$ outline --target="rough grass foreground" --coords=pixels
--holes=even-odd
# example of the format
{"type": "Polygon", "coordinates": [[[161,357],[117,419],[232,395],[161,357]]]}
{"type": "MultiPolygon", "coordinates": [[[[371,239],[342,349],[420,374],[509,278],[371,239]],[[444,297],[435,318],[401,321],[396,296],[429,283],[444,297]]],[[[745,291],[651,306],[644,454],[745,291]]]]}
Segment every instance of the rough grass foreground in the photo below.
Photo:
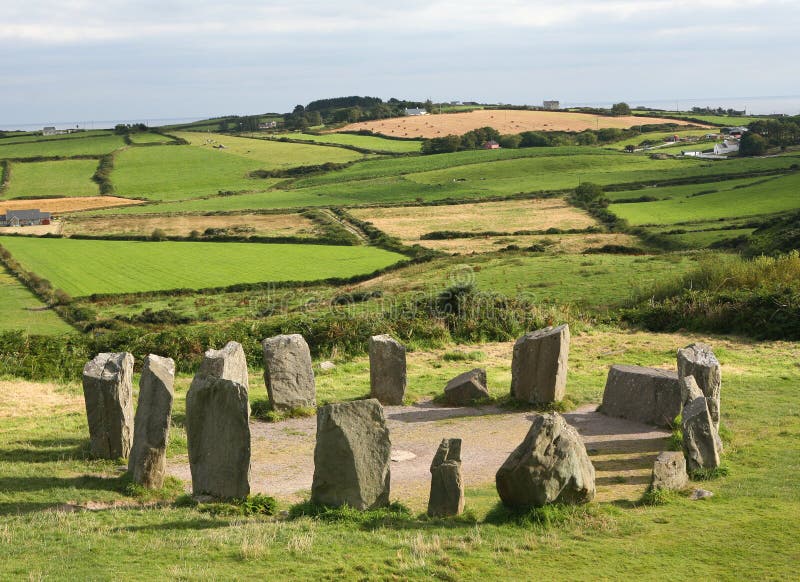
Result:
{"type": "MultiPolygon", "coordinates": [[[[560,579],[637,578],[792,579],[796,574],[800,505],[796,481],[800,464],[800,399],[796,388],[800,379],[798,343],[760,342],[710,337],[724,366],[723,417],[733,436],[726,449],[728,474],[699,485],[716,493],[713,498],[695,503],[679,495],[658,506],[623,503],[595,503],[583,508],[557,508],[525,515],[511,514],[500,507],[492,484],[467,490],[468,516],[455,520],[428,520],[397,505],[386,515],[353,516],[346,512],[313,516],[300,505],[287,517],[203,511],[204,507],[148,506],[119,491],[116,463],[86,460],[86,429],[79,387],[0,382],[0,579],[160,579],[201,580],[258,578],[268,575],[277,579],[342,579],[431,578],[450,580],[487,578],[529,579],[533,576],[560,579]],[[82,510],[57,505],[72,501],[97,510],[82,510]]],[[[587,374],[598,377],[610,358],[648,365],[674,360],[673,345],[704,338],[595,331],[588,350],[576,350],[576,383],[587,374]]],[[[169,456],[186,454],[181,415],[177,414],[169,456]]],[[[596,399],[603,383],[593,382],[596,399]]]]}

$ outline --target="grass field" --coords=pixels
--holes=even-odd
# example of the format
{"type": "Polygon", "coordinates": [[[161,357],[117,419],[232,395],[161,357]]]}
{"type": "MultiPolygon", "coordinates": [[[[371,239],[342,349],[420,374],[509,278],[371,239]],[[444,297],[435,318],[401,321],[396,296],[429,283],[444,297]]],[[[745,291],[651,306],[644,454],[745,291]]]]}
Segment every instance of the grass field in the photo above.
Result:
{"type": "Polygon", "coordinates": [[[21,197],[37,197],[60,196],[68,197],[97,196],[99,192],[98,185],[91,180],[98,164],[97,160],[66,160],[42,162],[14,162],[10,164],[11,170],[11,177],[7,188],[3,194],[3,198],[10,199],[21,197]]]}
{"type": "Polygon", "coordinates": [[[0,140],[0,159],[7,158],[32,158],[40,156],[60,156],[67,157],[81,155],[100,155],[109,153],[124,146],[123,138],[119,136],[109,135],[98,137],[88,137],[81,139],[64,139],[48,141],[43,141],[5,145],[0,140]]]}
{"type": "Polygon", "coordinates": [[[71,332],[73,329],[49,309],[3,267],[0,265],[0,332],[21,330],[29,334],[54,335],[71,332]]]}
{"type": "Polygon", "coordinates": [[[582,253],[589,248],[597,248],[607,245],[618,245],[632,247],[640,246],[640,240],[634,236],[617,233],[598,233],[595,234],[535,235],[510,235],[434,240],[423,240],[417,243],[424,247],[452,254],[489,253],[515,247],[519,249],[542,248],[543,252],[559,254],[566,253],[582,253]]]}
{"type": "Polygon", "coordinates": [[[79,197],[54,198],[32,199],[0,199],[0,212],[10,209],[24,209],[37,208],[44,212],[58,213],[79,212],[93,209],[124,206],[142,203],[133,200],[111,196],[83,196],[79,197]]]}
{"type": "Polygon", "coordinates": [[[294,281],[310,281],[336,277],[346,278],[382,269],[402,259],[400,255],[371,247],[347,247],[343,246],[184,242],[142,242],[0,237],[0,242],[27,269],[51,281],[52,285],[74,296],[102,293],[125,293],[182,288],[208,288],[229,286],[239,283],[294,281]],[[91,268],[100,264],[103,268],[91,268]]]}
{"type": "Polygon", "coordinates": [[[697,119],[705,123],[720,126],[744,126],[757,120],[764,119],[763,117],[743,116],[711,115],[696,114],[692,112],[677,112],[647,111],[635,110],[632,115],[639,116],[660,116],[666,119],[673,119],[678,120],[691,118],[692,119],[697,119]]]}
{"type": "Polygon", "coordinates": [[[296,132],[292,133],[277,134],[273,137],[281,138],[283,137],[291,139],[307,141],[317,143],[325,143],[347,145],[384,152],[403,153],[418,153],[421,148],[421,141],[411,140],[397,140],[387,139],[375,136],[369,136],[339,133],[330,133],[319,135],[296,132]]]}
{"type": "Polygon", "coordinates": [[[637,147],[644,141],[663,142],[675,135],[677,135],[683,138],[690,137],[702,137],[709,133],[714,133],[714,130],[704,129],[680,130],[669,132],[651,132],[641,133],[634,137],[615,142],[610,146],[621,150],[630,144],[637,147]]]}
{"type": "Polygon", "coordinates": [[[35,134],[15,135],[10,137],[0,138],[0,146],[10,144],[15,144],[42,141],[80,139],[88,137],[105,136],[110,136],[114,134],[109,130],[90,130],[88,131],[48,136],[43,136],[41,133],[35,134]]]}
{"type": "Polygon", "coordinates": [[[173,140],[160,134],[149,132],[144,132],[142,133],[134,133],[129,136],[131,140],[134,144],[161,143],[167,143],[173,140]]]}
{"type": "MultiPolygon", "coordinates": [[[[672,224],[764,215],[792,210],[800,209],[800,199],[797,194],[800,187],[800,173],[796,172],[788,175],[757,181],[748,186],[735,188],[725,183],[707,184],[705,190],[717,190],[712,193],[680,197],[676,195],[669,199],[650,202],[622,204],[611,204],[610,210],[633,225],[660,224],[672,224]]],[[[696,192],[704,189],[695,187],[696,192]]]]}

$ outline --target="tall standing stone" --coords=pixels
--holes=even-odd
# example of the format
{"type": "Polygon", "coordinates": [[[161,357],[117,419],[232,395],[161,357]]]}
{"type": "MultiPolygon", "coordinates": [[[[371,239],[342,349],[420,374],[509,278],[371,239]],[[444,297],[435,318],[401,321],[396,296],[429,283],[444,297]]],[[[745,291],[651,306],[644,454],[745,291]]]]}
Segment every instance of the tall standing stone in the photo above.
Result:
{"type": "Polygon", "coordinates": [[[263,340],[262,345],[265,370],[264,376],[270,403],[275,410],[285,410],[302,407],[316,407],[315,379],[312,367],[312,361],[309,347],[302,335],[298,334],[280,335],[263,340]]]}
{"type": "Polygon", "coordinates": [[[536,415],[524,440],[511,454],[496,474],[496,484],[499,495],[504,504],[511,507],[539,507],[553,503],[579,504],[591,501],[595,494],[595,472],[584,445],[577,431],[558,413],[536,415]]]}
{"type": "Polygon", "coordinates": [[[698,388],[691,386],[690,390],[694,391],[688,403],[684,407],[682,414],[682,443],[687,469],[690,473],[699,469],[712,469],[718,467],[720,463],[718,442],[719,438],[711,417],[707,399],[698,388]]]}
{"type": "Polygon", "coordinates": [[[131,448],[133,432],[133,412],[132,383],[134,359],[131,353],[100,353],[85,365],[83,372],[83,386],[90,437],[90,450],[93,457],[109,459],[126,458],[129,454],[131,448]]]}
{"type": "Polygon", "coordinates": [[[162,488],[166,472],[166,450],[168,442],[174,393],[175,362],[171,359],[149,354],[144,361],[139,386],[139,394],[134,424],[133,445],[129,460],[129,470],[134,482],[151,489],[162,488]]]}
{"type": "Polygon", "coordinates": [[[345,505],[361,510],[371,509],[388,505],[390,488],[390,466],[391,444],[382,406],[376,399],[331,404],[318,408],[316,442],[314,457],[315,464],[311,496],[312,503],[336,507],[345,505]]]}
{"type": "Polygon", "coordinates": [[[548,403],[563,400],[566,388],[570,335],[568,324],[551,327],[526,334],[517,340],[513,348],[511,395],[518,400],[530,403],[548,403]]]}
{"type": "Polygon", "coordinates": [[[370,395],[384,405],[397,405],[402,404],[405,392],[407,380],[406,367],[406,350],[404,346],[387,334],[371,336],[369,343],[370,379],[370,395]]]}
{"type": "Polygon", "coordinates": [[[693,376],[708,402],[708,408],[715,426],[718,431],[720,419],[721,377],[721,366],[709,345],[702,343],[695,343],[677,351],[677,364],[679,377],[693,376]]]}
{"type": "Polygon", "coordinates": [[[246,497],[250,491],[250,442],[247,364],[242,346],[235,342],[230,342],[220,350],[208,350],[192,382],[186,398],[186,424],[189,459],[194,495],[206,494],[221,498],[246,497]]]}
{"type": "Polygon", "coordinates": [[[609,371],[601,405],[600,412],[607,415],[659,426],[670,427],[682,409],[681,386],[677,374],[672,371],[629,365],[613,365],[609,371]]]}
{"type": "Polygon", "coordinates": [[[430,468],[431,475],[431,486],[427,514],[432,517],[442,517],[460,515],[464,508],[464,484],[461,472],[461,439],[443,439],[435,455],[430,468]]]}

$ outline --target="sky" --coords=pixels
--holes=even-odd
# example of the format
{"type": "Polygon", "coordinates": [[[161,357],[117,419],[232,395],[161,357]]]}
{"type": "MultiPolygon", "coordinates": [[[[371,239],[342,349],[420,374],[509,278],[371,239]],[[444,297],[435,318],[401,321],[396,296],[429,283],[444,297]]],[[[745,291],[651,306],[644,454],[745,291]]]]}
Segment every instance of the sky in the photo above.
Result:
{"type": "Polygon", "coordinates": [[[545,99],[557,99],[564,103],[586,103],[708,100],[708,106],[727,98],[800,95],[800,40],[800,0],[410,0],[397,1],[251,0],[102,0],[3,0],[0,21],[0,125],[70,121],[182,118],[285,111],[318,98],[359,95],[441,101],[467,100],[494,103],[538,104],[545,99]]]}

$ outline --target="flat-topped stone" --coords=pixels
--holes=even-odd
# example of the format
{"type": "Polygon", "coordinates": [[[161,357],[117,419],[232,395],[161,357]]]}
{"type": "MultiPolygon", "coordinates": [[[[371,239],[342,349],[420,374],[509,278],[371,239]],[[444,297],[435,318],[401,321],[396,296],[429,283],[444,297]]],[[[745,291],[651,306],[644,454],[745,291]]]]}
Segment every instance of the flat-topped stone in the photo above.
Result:
{"type": "Polygon", "coordinates": [[[462,373],[449,381],[445,387],[444,391],[445,401],[449,404],[455,406],[467,406],[478,400],[484,399],[489,397],[485,369],[477,368],[466,372],[462,373]]]}
{"type": "Polygon", "coordinates": [[[681,385],[676,372],[632,365],[613,365],[609,371],[602,401],[599,411],[607,415],[662,427],[670,427],[681,411],[681,385]]]}

